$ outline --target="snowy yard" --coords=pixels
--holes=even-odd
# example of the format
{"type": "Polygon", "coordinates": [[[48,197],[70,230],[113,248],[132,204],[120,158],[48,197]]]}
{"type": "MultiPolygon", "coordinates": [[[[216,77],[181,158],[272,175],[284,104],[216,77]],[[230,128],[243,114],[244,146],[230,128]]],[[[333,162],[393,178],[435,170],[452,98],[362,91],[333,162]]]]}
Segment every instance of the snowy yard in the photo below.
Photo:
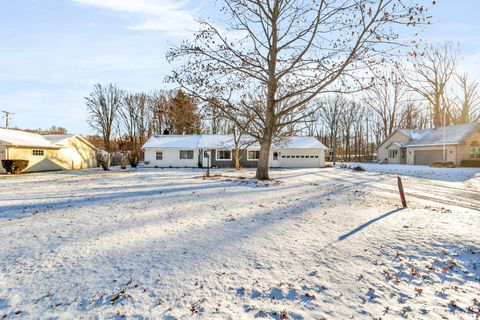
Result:
{"type": "Polygon", "coordinates": [[[190,318],[213,319],[250,319],[255,317],[279,319],[415,318],[420,319],[473,319],[480,317],[480,169],[435,169],[423,167],[365,165],[366,173],[336,168],[283,170],[273,171],[275,181],[258,184],[249,179],[237,179],[253,176],[253,171],[214,171],[222,174],[208,180],[201,179],[202,170],[178,169],[142,169],[125,172],[116,169],[106,173],[96,170],[0,176],[0,317],[16,319],[45,318],[169,319],[190,318]],[[396,185],[396,176],[402,174],[409,208],[402,211],[396,185]]]}

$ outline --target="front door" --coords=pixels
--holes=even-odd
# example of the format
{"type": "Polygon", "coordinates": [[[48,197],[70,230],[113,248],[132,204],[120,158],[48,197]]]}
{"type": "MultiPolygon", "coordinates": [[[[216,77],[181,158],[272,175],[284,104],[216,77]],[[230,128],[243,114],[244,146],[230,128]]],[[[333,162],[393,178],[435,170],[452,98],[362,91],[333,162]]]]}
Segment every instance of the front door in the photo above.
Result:
{"type": "Polygon", "coordinates": [[[211,160],[212,162],[211,156],[213,152],[214,151],[207,150],[203,150],[202,155],[203,157],[202,162],[202,166],[205,168],[213,166],[211,160]]]}
{"type": "Polygon", "coordinates": [[[270,167],[281,167],[281,163],[280,158],[281,160],[281,155],[279,151],[274,150],[272,153],[272,158],[270,160],[270,167]]]}

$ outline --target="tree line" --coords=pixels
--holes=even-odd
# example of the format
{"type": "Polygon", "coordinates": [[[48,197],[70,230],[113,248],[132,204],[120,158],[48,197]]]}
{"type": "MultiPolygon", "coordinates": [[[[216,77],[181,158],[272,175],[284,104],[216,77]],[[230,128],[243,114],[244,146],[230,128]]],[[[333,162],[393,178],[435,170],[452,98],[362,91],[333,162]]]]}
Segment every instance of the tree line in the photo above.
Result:
{"type": "Polygon", "coordinates": [[[477,83],[467,75],[457,73],[458,54],[452,44],[421,49],[416,34],[430,23],[431,16],[426,5],[400,0],[347,0],[343,1],[317,0],[302,2],[295,0],[223,0],[222,14],[227,15],[222,26],[204,20],[193,36],[167,52],[167,60],[177,66],[166,80],[182,88],[174,93],[127,93],[111,85],[104,87],[96,85],[91,95],[86,98],[92,126],[102,133],[106,150],[110,149],[110,138],[114,132],[118,132],[119,141],[136,151],[147,136],[167,130],[178,134],[198,132],[226,133],[235,132],[253,137],[260,145],[260,155],[256,175],[257,179],[269,179],[268,167],[270,150],[273,143],[289,135],[305,133],[316,135],[348,161],[361,156],[371,156],[376,145],[399,127],[412,128],[436,127],[450,123],[461,123],[478,120],[478,100],[477,83]],[[403,69],[405,62],[412,62],[412,68],[403,69]]]}
{"type": "MultiPolygon", "coordinates": [[[[151,135],[164,133],[175,134],[192,134],[201,132],[202,124],[198,104],[181,90],[173,91],[157,91],[149,93],[141,92],[130,92],[120,89],[114,84],[103,85],[95,84],[89,96],[85,97],[88,114],[88,121],[92,128],[100,135],[102,147],[108,152],[119,151],[140,157],[141,153],[141,147],[151,135]]],[[[99,138],[90,137],[97,146],[99,138]]]]}
{"type": "Polygon", "coordinates": [[[317,114],[307,127],[307,133],[315,135],[332,149],[331,157],[347,161],[359,161],[372,160],[377,146],[398,129],[420,129],[440,127],[444,125],[461,124],[480,121],[480,96],[478,90],[478,82],[467,73],[458,71],[458,62],[460,55],[451,42],[426,47],[423,53],[412,57],[406,66],[395,63],[376,76],[369,87],[357,94],[349,95],[338,95],[316,101],[322,106],[317,114]]]}

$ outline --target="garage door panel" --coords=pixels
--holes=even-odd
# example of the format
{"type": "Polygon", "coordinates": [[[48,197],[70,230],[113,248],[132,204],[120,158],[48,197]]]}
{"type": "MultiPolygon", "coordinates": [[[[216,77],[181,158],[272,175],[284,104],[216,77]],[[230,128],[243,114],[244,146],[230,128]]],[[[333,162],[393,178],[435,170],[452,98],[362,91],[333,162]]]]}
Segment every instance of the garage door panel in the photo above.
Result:
{"type": "Polygon", "coordinates": [[[415,151],[414,158],[414,163],[417,165],[430,165],[434,162],[443,160],[443,150],[423,150],[421,151],[415,151]]]}
{"type": "Polygon", "coordinates": [[[286,154],[281,156],[281,167],[300,168],[319,167],[320,165],[320,156],[315,154],[286,154]]]}

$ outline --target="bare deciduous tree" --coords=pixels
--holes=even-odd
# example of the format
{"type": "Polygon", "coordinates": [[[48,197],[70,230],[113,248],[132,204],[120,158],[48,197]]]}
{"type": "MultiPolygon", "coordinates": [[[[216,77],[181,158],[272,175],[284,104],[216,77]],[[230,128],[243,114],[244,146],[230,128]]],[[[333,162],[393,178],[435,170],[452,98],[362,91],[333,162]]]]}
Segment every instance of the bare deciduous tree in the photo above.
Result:
{"type": "Polygon", "coordinates": [[[332,149],[333,155],[333,164],[336,165],[337,155],[337,144],[341,127],[341,119],[343,118],[346,108],[346,100],[338,95],[336,97],[330,98],[323,103],[323,106],[320,110],[320,116],[326,124],[329,131],[329,139],[330,145],[332,149]]]}
{"type": "Polygon", "coordinates": [[[89,116],[89,122],[93,129],[94,129],[102,135],[104,143],[104,149],[111,152],[110,142],[118,112],[121,106],[122,96],[122,91],[113,84],[110,84],[105,87],[100,84],[95,84],[93,90],[88,97],[85,97],[87,107],[89,116]]]}
{"type": "Polygon", "coordinates": [[[133,159],[138,159],[141,152],[140,148],[147,139],[148,129],[151,120],[151,116],[149,111],[148,104],[149,97],[144,93],[125,93],[123,99],[122,106],[119,111],[118,116],[119,114],[119,132],[125,134],[128,139],[128,149],[130,152],[130,157],[133,159]]]}
{"type": "Polygon", "coordinates": [[[453,112],[454,122],[457,124],[462,124],[476,121],[480,121],[480,96],[478,90],[478,82],[471,79],[467,73],[459,74],[454,77],[460,89],[460,93],[456,97],[456,101],[457,105],[453,112]]]}
{"type": "Polygon", "coordinates": [[[431,116],[433,124],[436,128],[443,124],[442,115],[448,112],[449,99],[446,96],[446,89],[455,71],[457,64],[457,58],[458,54],[452,43],[447,43],[435,47],[433,46],[428,47],[423,53],[415,58],[413,69],[413,74],[404,76],[405,81],[409,88],[420,95],[424,100],[428,102],[431,108],[431,116]]]}
{"type": "MultiPolygon", "coordinates": [[[[248,116],[259,126],[260,136],[257,131],[248,133],[258,138],[261,147],[256,179],[269,179],[269,156],[272,142],[278,132],[295,121],[302,121],[303,117],[287,117],[303,107],[320,94],[331,91],[350,91],[362,88],[360,70],[370,68],[382,59],[382,53],[389,52],[399,44],[398,28],[402,25],[413,26],[424,21],[424,6],[406,4],[401,0],[347,0],[343,1],[325,0],[302,1],[292,0],[224,0],[224,12],[230,15],[230,23],[223,29],[205,21],[193,41],[186,41],[180,47],[172,49],[167,56],[170,61],[183,58],[189,61],[174,71],[171,79],[203,100],[218,102],[217,107],[223,109],[227,115],[243,113],[242,118],[248,116]],[[232,100],[245,100],[248,92],[261,92],[264,98],[261,104],[253,103],[234,104],[232,100]],[[227,36],[222,30],[227,30],[227,36]]],[[[230,116],[232,121],[239,121],[234,116],[230,116]]]]}
{"type": "Polygon", "coordinates": [[[404,107],[408,97],[408,91],[399,74],[393,70],[389,72],[385,72],[381,77],[376,78],[373,84],[366,92],[366,96],[364,100],[367,106],[371,108],[377,115],[381,121],[383,135],[383,139],[385,139],[397,129],[400,122],[404,107]]]}

